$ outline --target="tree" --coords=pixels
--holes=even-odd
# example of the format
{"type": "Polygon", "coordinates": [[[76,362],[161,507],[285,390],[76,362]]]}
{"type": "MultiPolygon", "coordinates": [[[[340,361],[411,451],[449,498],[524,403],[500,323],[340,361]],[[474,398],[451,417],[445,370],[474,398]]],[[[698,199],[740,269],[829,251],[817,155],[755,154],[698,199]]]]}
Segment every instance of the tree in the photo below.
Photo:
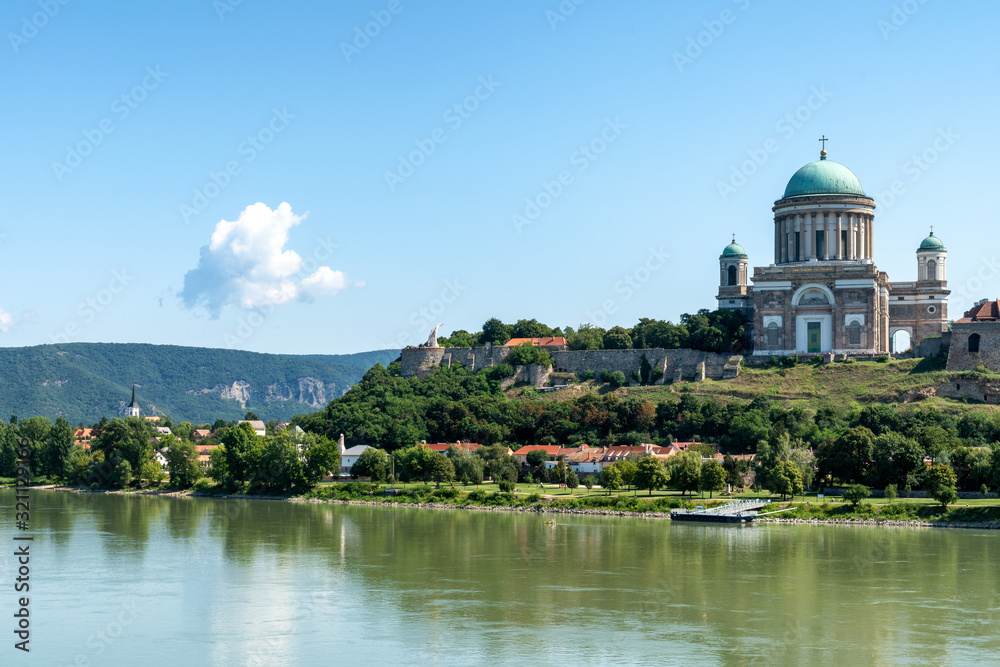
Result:
{"type": "Polygon", "coordinates": [[[591,474],[589,474],[584,477],[583,482],[584,485],[587,489],[589,491],[593,489],[597,482],[597,478],[591,474]]]}
{"type": "Polygon", "coordinates": [[[504,358],[504,362],[515,366],[522,365],[543,365],[549,367],[554,363],[550,353],[546,350],[529,342],[526,342],[511,349],[507,356],[504,358]]]}
{"type": "Polygon", "coordinates": [[[430,461],[429,471],[431,480],[436,482],[439,489],[441,482],[447,483],[454,479],[455,473],[454,467],[450,460],[442,454],[434,453],[430,461]]]}
{"type": "Polygon", "coordinates": [[[648,490],[651,497],[652,490],[658,490],[666,487],[669,481],[669,477],[663,464],[657,457],[650,455],[645,455],[638,460],[636,464],[636,471],[634,477],[634,481],[637,487],[648,490]]]}
{"type": "Polygon", "coordinates": [[[226,465],[229,477],[237,484],[248,483],[255,474],[261,463],[262,449],[261,439],[249,423],[245,422],[228,428],[220,437],[221,444],[225,447],[226,465]]]}
{"type": "Polygon", "coordinates": [[[700,484],[701,490],[709,490],[711,499],[713,491],[722,491],[725,487],[727,474],[721,462],[715,459],[712,459],[703,463],[700,476],[700,484]]]}
{"type": "Polygon", "coordinates": [[[511,337],[516,338],[528,338],[549,337],[554,335],[552,328],[534,319],[520,319],[511,329],[511,337]]]}
{"type": "Polygon", "coordinates": [[[632,347],[632,339],[627,330],[619,326],[615,326],[609,330],[604,336],[603,345],[605,349],[628,349],[632,347]]]}
{"type": "Polygon", "coordinates": [[[491,318],[484,323],[479,343],[484,344],[488,342],[494,345],[504,345],[512,338],[511,331],[512,328],[496,318],[491,318]]]}
{"type": "Polygon", "coordinates": [[[684,452],[670,459],[671,466],[670,477],[672,484],[682,492],[682,496],[689,492],[699,491],[701,483],[701,455],[694,452],[684,452]]]}
{"type": "Polygon", "coordinates": [[[259,418],[254,412],[250,411],[249,411],[244,415],[244,420],[249,421],[254,421],[259,420],[259,418]]]}
{"type": "Polygon", "coordinates": [[[933,465],[926,473],[926,480],[932,496],[941,503],[946,509],[948,504],[955,502],[958,499],[956,491],[957,477],[951,466],[941,463],[933,465]]]}
{"type": "Polygon", "coordinates": [[[130,463],[126,460],[121,460],[114,468],[109,480],[112,486],[119,488],[125,488],[132,482],[132,471],[130,463]]]}
{"type": "Polygon", "coordinates": [[[871,465],[874,445],[874,436],[871,430],[863,426],[849,429],[840,436],[831,442],[825,443],[819,448],[818,456],[820,469],[829,473],[835,478],[845,482],[854,483],[864,479],[871,465]]]}
{"type": "Polygon", "coordinates": [[[390,473],[390,463],[388,455],[384,450],[372,447],[368,447],[358,458],[357,461],[353,464],[350,472],[352,476],[370,477],[373,482],[381,483],[386,481],[390,473]]]}
{"type": "Polygon", "coordinates": [[[150,443],[156,433],[151,424],[141,417],[127,417],[123,418],[116,418],[103,425],[91,443],[92,449],[102,452],[104,461],[114,468],[124,461],[129,462],[129,480],[137,472],[141,475],[143,464],[152,457],[152,447],[150,443]]]}
{"type": "Polygon", "coordinates": [[[870,490],[866,486],[859,484],[851,484],[844,493],[844,498],[853,508],[857,508],[863,501],[871,495],[870,490]]]}
{"type": "Polygon", "coordinates": [[[485,462],[481,457],[472,455],[467,450],[459,450],[454,447],[449,447],[449,458],[452,462],[454,466],[456,479],[466,484],[481,484],[484,478],[485,462]]]}
{"type": "Polygon", "coordinates": [[[56,421],[47,434],[45,450],[47,462],[47,474],[60,478],[65,479],[69,473],[74,458],[77,454],[77,448],[74,437],[75,430],[64,417],[58,417],[56,421]]]}
{"type": "Polygon", "coordinates": [[[197,450],[193,444],[187,441],[176,439],[172,435],[166,437],[163,442],[169,477],[172,486],[182,489],[190,488],[201,476],[201,471],[198,462],[197,450]]]}
{"type": "Polygon", "coordinates": [[[608,495],[611,496],[611,491],[620,489],[622,482],[620,470],[614,465],[610,465],[603,468],[601,472],[601,486],[608,491],[608,495]]]}
{"type": "Polygon", "coordinates": [[[781,493],[781,499],[784,501],[788,495],[794,496],[803,492],[803,485],[801,472],[798,466],[792,460],[785,460],[780,462],[768,477],[769,491],[781,493]]]}
{"type": "Polygon", "coordinates": [[[539,449],[531,450],[527,453],[526,458],[528,464],[533,467],[542,467],[549,459],[549,455],[545,450],[539,449]]]}
{"type": "Polygon", "coordinates": [[[569,468],[566,473],[565,483],[568,489],[572,490],[578,487],[580,483],[579,478],[577,474],[574,470],[569,468]]]}
{"type": "Polygon", "coordinates": [[[144,462],[140,471],[139,480],[140,484],[144,486],[152,484],[159,484],[166,476],[162,469],[161,465],[154,459],[150,459],[144,462]]]}
{"type": "Polygon", "coordinates": [[[618,467],[621,475],[622,481],[626,486],[627,489],[630,489],[635,479],[638,468],[637,462],[630,458],[625,458],[614,463],[613,465],[618,467]]]}
{"type": "Polygon", "coordinates": [[[896,500],[898,495],[897,488],[896,484],[890,484],[886,486],[884,492],[884,496],[890,505],[896,500]]]}

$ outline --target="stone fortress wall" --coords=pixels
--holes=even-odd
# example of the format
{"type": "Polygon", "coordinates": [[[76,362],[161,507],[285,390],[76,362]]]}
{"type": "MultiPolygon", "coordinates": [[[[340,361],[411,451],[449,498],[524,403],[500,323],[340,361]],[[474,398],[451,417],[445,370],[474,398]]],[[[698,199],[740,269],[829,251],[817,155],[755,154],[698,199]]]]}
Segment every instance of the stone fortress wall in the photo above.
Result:
{"type": "MultiPolygon", "coordinates": [[[[735,377],[734,364],[725,369],[732,355],[685,349],[627,349],[623,350],[568,350],[552,351],[553,363],[552,371],[579,374],[591,371],[598,375],[601,371],[621,371],[631,384],[633,372],[639,372],[643,354],[652,368],[659,368],[663,373],[660,384],[669,381],[712,379],[735,377]]],[[[512,349],[503,345],[471,348],[407,348],[402,351],[402,375],[424,377],[437,367],[460,363],[474,371],[500,364],[512,349]]],[[[532,378],[532,383],[537,385],[544,373],[532,378]]]]}

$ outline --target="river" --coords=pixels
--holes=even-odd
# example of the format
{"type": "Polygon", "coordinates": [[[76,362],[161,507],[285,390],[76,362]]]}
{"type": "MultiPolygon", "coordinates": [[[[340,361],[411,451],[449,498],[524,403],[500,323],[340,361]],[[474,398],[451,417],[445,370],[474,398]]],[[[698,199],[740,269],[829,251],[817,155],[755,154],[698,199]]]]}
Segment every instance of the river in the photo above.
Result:
{"type": "Polygon", "coordinates": [[[14,530],[14,491],[0,489],[3,589],[0,665],[276,665],[353,664],[475,665],[582,664],[621,665],[983,664],[1000,655],[1000,572],[990,555],[1000,541],[1000,531],[833,526],[673,524],[667,520],[297,503],[33,491],[29,532],[14,530]],[[30,535],[30,655],[14,649],[16,557],[13,537],[30,535]]]}

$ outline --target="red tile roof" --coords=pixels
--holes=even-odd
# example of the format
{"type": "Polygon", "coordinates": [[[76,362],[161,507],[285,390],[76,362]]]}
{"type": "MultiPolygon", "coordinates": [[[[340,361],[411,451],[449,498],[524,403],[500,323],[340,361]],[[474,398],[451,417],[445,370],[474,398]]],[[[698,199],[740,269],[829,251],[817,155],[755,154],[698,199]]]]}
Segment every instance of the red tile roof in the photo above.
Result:
{"type": "Polygon", "coordinates": [[[992,322],[1000,320],[1000,301],[996,300],[988,301],[985,300],[973,306],[970,310],[966,312],[962,318],[956,321],[960,323],[977,322],[992,322]]]}
{"type": "Polygon", "coordinates": [[[510,347],[514,347],[528,343],[535,346],[566,346],[567,342],[565,337],[542,337],[538,338],[513,338],[505,344],[510,347]]]}
{"type": "Polygon", "coordinates": [[[530,446],[525,446],[520,448],[514,452],[514,456],[525,456],[530,452],[536,450],[543,450],[550,456],[558,456],[562,447],[557,445],[542,446],[540,445],[532,445],[530,446]]]}

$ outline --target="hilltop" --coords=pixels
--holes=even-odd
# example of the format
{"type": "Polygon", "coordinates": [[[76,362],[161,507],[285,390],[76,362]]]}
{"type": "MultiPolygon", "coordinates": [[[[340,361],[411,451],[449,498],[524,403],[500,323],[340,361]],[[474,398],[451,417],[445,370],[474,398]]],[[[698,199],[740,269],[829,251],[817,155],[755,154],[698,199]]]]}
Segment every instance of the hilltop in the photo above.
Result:
{"type": "MultiPolygon", "coordinates": [[[[975,371],[946,371],[942,360],[934,358],[921,359],[907,359],[884,362],[868,361],[829,364],[801,363],[789,367],[741,368],[739,377],[720,381],[684,382],[662,385],[623,387],[615,390],[624,396],[633,395],[658,403],[686,394],[702,397],[711,397],[724,403],[735,400],[749,401],[760,396],[771,401],[786,402],[788,406],[814,410],[821,408],[842,408],[853,404],[864,405],[872,403],[898,404],[914,402],[952,412],[963,411],[979,402],[936,395],[936,389],[942,385],[957,380],[969,380],[975,382],[1000,382],[1000,375],[975,371]]],[[[539,401],[567,401],[589,393],[607,392],[609,387],[595,382],[570,385],[568,389],[537,395],[539,401]]],[[[530,388],[516,386],[507,391],[510,397],[519,398],[532,394],[530,388]]]]}
{"type": "Polygon", "coordinates": [[[97,422],[102,416],[119,417],[131,397],[131,382],[141,385],[136,394],[144,415],[162,414],[196,423],[238,419],[251,409],[263,420],[276,419],[286,421],[297,413],[308,413],[323,408],[329,401],[342,395],[376,363],[387,364],[398,357],[399,350],[383,350],[345,355],[299,355],[265,354],[234,350],[143,344],[71,343],[18,348],[0,348],[0,415],[66,417],[72,424],[97,422]]]}

